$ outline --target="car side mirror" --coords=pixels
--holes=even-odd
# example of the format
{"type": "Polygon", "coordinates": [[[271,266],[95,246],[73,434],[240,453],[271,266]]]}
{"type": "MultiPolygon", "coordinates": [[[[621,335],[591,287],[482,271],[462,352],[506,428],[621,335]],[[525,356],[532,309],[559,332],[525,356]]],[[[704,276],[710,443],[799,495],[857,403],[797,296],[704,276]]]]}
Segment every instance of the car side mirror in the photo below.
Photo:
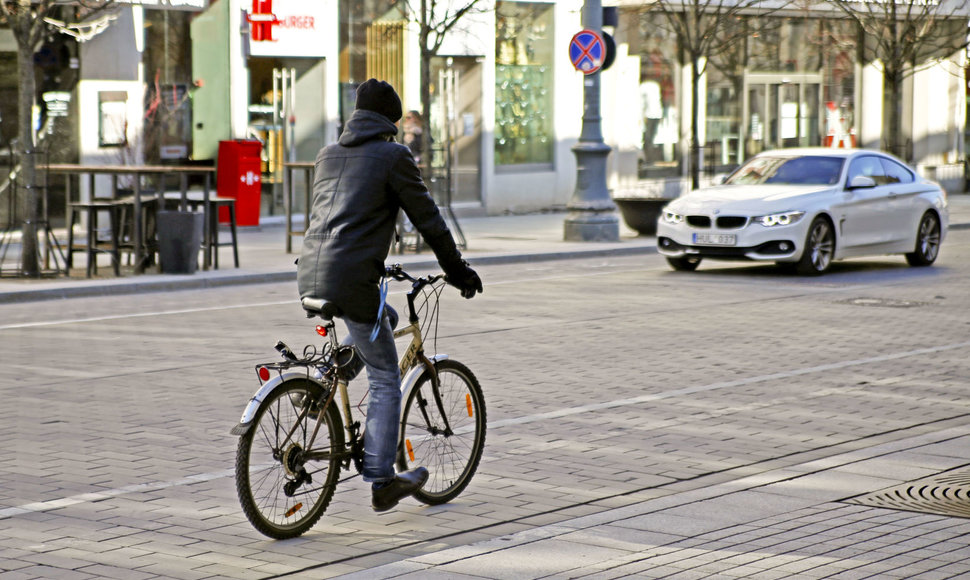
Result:
{"type": "Polygon", "coordinates": [[[874,179],[870,177],[861,175],[856,175],[858,176],[853,177],[848,185],[848,189],[872,188],[876,186],[876,183],[874,179]]]}

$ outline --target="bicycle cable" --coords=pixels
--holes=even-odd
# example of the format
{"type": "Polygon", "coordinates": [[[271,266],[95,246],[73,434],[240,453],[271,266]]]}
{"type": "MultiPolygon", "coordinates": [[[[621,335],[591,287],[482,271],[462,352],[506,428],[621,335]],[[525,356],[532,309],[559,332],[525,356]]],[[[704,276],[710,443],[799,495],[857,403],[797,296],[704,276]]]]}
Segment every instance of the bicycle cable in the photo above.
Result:
{"type": "Polygon", "coordinates": [[[379,334],[388,291],[388,282],[386,274],[381,279],[379,286],[380,301],[377,316],[377,320],[375,323],[369,339],[370,342],[374,342],[379,334]]]}

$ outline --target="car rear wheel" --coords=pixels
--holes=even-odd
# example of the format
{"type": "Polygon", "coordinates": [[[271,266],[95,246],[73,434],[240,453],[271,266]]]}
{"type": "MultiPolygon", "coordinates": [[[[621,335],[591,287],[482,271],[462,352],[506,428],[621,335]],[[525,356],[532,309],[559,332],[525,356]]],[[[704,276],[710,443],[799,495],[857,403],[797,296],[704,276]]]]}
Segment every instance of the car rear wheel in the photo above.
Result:
{"type": "Polygon", "coordinates": [[[936,259],[939,253],[941,238],[941,225],[939,219],[934,212],[928,211],[922,217],[917,232],[915,250],[911,253],[905,255],[907,262],[912,266],[927,266],[932,264],[936,259]]]}
{"type": "Polygon", "coordinates": [[[802,275],[821,275],[828,269],[833,259],[835,247],[835,235],[830,223],[826,218],[819,216],[812,223],[807,236],[802,256],[796,266],[797,272],[802,275]]]}
{"type": "Polygon", "coordinates": [[[669,265],[676,271],[693,271],[697,269],[702,259],[698,257],[680,257],[676,258],[672,257],[668,257],[667,260],[669,265]]]}

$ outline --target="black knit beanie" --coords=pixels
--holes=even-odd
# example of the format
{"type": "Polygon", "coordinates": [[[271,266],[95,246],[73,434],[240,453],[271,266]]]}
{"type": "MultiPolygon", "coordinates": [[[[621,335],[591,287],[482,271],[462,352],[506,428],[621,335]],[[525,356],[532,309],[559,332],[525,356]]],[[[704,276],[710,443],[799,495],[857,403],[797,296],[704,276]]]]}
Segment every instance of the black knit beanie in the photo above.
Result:
{"type": "Polygon", "coordinates": [[[378,113],[386,117],[394,124],[402,118],[402,103],[394,89],[389,83],[371,78],[357,87],[356,94],[356,109],[367,110],[378,113]]]}

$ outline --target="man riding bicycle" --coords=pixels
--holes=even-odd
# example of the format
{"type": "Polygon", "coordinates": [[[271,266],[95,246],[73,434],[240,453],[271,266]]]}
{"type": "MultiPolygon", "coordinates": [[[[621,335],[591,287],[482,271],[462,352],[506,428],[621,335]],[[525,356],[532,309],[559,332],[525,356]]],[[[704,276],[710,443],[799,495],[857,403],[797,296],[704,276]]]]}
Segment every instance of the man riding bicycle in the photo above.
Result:
{"type": "Polygon", "coordinates": [[[396,475],[394,467],[398,444],[401,397],[398,359],[391,326],[397,317],[385,303],[380,287],[398,213],[401,208],[432,249],[449,282],[467,299],[483,291],[481,277],[464,261],[447,226],[422,179],[419,170],[408,148],[394,141],[402,111],[401,100],[389,83],[370,79],[358,86],[356,107],[337,143],[322,148],[316,158],[311,215],[298,265],[298,287],[301,298],[322,298],[337,305],[367,370],[370,391],[364,435],[363,479],[372,483],[372,506],[376,512],[388,510],[423,486],[429,472],[422,466],[396,475]]]}

